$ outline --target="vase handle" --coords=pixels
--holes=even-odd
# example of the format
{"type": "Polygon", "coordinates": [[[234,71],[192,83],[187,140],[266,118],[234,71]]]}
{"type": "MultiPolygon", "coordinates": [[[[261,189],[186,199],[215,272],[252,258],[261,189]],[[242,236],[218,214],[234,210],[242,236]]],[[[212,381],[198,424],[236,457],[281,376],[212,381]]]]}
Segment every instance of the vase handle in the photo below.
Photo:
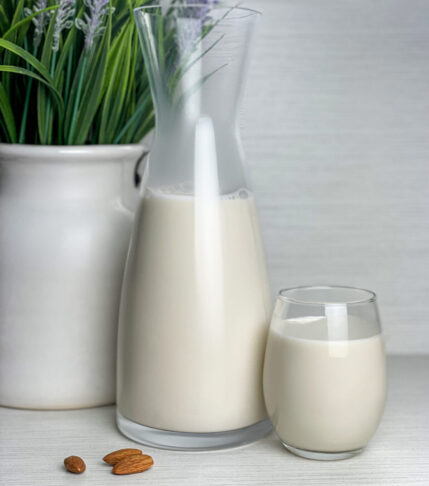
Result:
{"type": "Polygon", "coordinates": [[[145,159],[149,153],[148,148],[143,145],[137,154],[134,153],[129,155],[123,159],[121,201],[123,206],[133,213],[134,213],[137,207],[140,196],[140,189],[143,179],[143,170],[145,166],[145,159]]]}
{"type": "Polygon", "coordinates": [[[140,188],[141,182],[143,177],[142,172],[141,170],[140,172],[140,168],[142,164],[145,160],[149,154],[149,151],[145,151],[137,161],[134,168],[134,184],[135,188],[140,188]]]}

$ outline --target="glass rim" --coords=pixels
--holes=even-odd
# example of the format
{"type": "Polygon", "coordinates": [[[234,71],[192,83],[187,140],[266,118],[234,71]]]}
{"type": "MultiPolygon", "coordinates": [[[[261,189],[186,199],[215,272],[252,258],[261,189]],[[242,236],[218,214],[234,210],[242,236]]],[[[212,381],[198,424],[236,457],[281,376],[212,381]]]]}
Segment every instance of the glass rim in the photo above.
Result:
{"type": "MultiPolygon", "coordinates": [[[[225,10],[238,11],[244,13],[241,16],[232,18],[226,18],[222,19],[222,22],[226,21],[243,19],[252,16],[261,16],[262,12],[255,9],[246,7],[231,5],[221,4],[223,5],[215,5],[209,6],[210,10],[225,10]]],[[[162,8],[160,5],[142,5],[144,6],[137,7],[133,9],[134,14],[141,11],[147,15],[158,15],[155,13],[151,13],[150,10],[162,8]]],[[[181,9],[196,8],[203,9],[207,10],[208,5],[198,3],[194,4],[178,5],[172,5],[167,8],[176,10],[181,9]]]]}
{"type": "Polygon", "coordinates": [[[339,285],[315,285],[311,286],[300,286],[280,289],[277,296],[281,301],[285,302],[303,305],[315,305],[319,306],[324,305],[356,305],[372,303],[376,302],[376,293],[370,290],[364,288],[339,285]],[[366,298],[352,300],[352,299],[335,302],[334,301],[330,302],[313,300],[305,300],[286,295],[289,293],[298,290],[304,291],[319,290],[348,290],[357,291],[366,294],[366,298]]]}

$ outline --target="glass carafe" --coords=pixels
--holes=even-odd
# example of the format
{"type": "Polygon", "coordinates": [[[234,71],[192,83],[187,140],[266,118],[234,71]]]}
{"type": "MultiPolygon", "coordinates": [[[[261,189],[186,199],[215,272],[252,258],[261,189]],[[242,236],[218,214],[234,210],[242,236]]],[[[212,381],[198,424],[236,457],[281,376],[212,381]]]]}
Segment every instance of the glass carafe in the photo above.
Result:
{"type": "Polygon", "coordinates": [[[144,7],[135,11],[147,71],[156,113],[156,134],[143,179],[142,195],[133,233],[124,281],[119,330],[117,416],[119,429],[134,440],[158,447],[195,450],[228,447],[255,440],[269,431],[262,391],[262,367],[271,306],[269,287],[255,201],[246,179],[237,121],[237,113],[251,34],[259,13],[247,9],[218,7],[209,9],[206,4],[182,6],[176,4],[168,8],[144,7]]]}

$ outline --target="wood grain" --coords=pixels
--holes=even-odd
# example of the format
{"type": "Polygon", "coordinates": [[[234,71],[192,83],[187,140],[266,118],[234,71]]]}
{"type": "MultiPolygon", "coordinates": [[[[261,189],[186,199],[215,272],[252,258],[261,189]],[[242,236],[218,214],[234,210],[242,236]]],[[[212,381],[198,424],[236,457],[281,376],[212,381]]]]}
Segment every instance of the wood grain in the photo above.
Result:
{"type": "Polygon", "coordinates": [[[286,452],[274,434],[247,447],[216,453],[183,453],[164,451],[142,446],[143,452],[152,456],[155,464],[151,469],[133,477],[116,478],[111,473],[111,467],[103,462],[102,457],[111,450],[137,446],[117,431],[114,424],[114,407],[106,407],[74,411],[28,411],[0,408],[0,484],[10,486],[97,486],[145,484],[149,486],[256,485],[318,485],[341,486],[346,485],[397,486],[427,485],[429,480],[429,423],[427,411],[429,400],[429,384],[427,378],[429,357],[390,357],[388,363],[389,382],[388,399],[383,420],[376,435],[364,453],[350,460],[325,463],[301,459],[286,452]],[[86,471],[77,478],[66,472],[63,465],[63,458],[70,455],[78,455],[86,461],[86,471]]]}
{"type": "Polygon", "coordinates": [[[249,0],[246,4],[264,11],[256,42],[243,106],[242,127],[243,139],[259,204],[270,270],[273,292],[282,287],[320,283],[357,285],[377,291],[389,353],[425,353],[429,351],[429,334],[427,330],[429,310],[429,92],[429,2],[425,0],[325,0],[249,0]]]}

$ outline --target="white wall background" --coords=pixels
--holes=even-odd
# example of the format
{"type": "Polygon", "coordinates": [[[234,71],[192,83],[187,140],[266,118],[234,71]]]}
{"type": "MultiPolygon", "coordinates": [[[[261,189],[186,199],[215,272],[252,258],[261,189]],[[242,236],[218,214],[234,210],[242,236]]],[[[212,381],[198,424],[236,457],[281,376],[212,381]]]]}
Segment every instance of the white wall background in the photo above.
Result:
{"type": "Polygon", "coordinates": [[[367,287],[377,292],[389,353],[429,353],[429,0],[249,0],[245,4],[265,12],[256,38],[243,107],[242,127],[243,139],[259,204],[273,288],[318,283],[344,284],[367,287]]]}

